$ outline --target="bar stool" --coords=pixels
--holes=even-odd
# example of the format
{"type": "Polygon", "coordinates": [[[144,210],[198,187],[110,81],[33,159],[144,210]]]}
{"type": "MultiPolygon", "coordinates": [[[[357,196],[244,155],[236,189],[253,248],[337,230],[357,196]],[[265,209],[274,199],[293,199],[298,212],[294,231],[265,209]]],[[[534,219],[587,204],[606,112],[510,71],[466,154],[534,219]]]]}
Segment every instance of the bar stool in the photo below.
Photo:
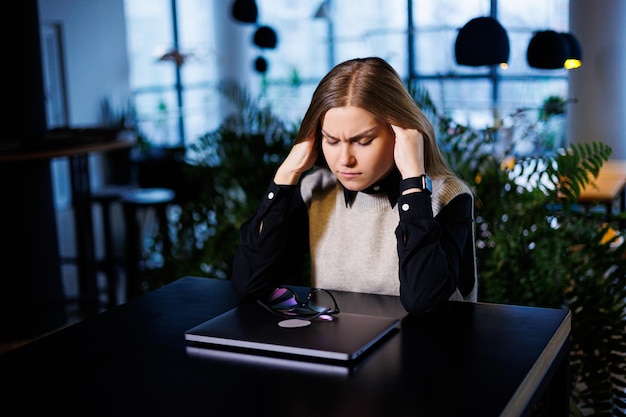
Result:
{"type": "Polygon", "coordinates": [[[103,229],[105,252],[104,260],[99,263],[99,270],[106,272],[108,305],[113,306],[117,304],[120,270],[123,269],[126,281],[124,287],[126,301],[142,293],[142,280],[139,273],[151,267],[144,259],[144,227],[142,219],[148,219],[152,213],[158,225],[158,231],[163,243],[161,250],[164,256],[171,252],[171,244],[168,231],[167,208],[170,204],[175,203],[180,194],[175,187],[182,183],[181,159],[184,152],[184,148],[152,148],[147,151],[127,150],[123,153],[108,153],[105,165],[105,183],[122,185],[105,185],[102,189],[92,193],[93,202],[101,206],[103,215],[103,229]],[[121,206],[123,217],[124,248],[116,254],[113,233],[115,216],[111,212],[114,203],[121,206]]]}
{"type": "Polygon", "coordinates": [[[155,216],[158,227],[158,233],[162,241],[161,253],[165,258],[171,251],[171,242],[168,228],[167,207],[175,202],[175,193],[172,189],[164,188],[139,188],[134,190],[125,191],[121,193],[120,201],[122,205],[126,227],[126,254],[125,258],[126,274],[126,298],[130,299],[143,294],[141,272],[149,268],[144,257],[144,224],[141,218],[146,218],[151,211],[155,216]]]}
{"type": "Polygon", "coordinates": [[[91,195],[92,204],[100,207],[102,220],[102,230],[104,245],[104,256],[97,264],[97,269],[105,273],[107,286],[107,304],[108,308],[115,307],[118,303],[119,272],[120,260],[116,252],[113,231],[112,221],[114,221],[112,213],[113,205],[119,203],[124,192],[130,192],[137,187],[127,185],[110,185],[94,190],[91,195]]]}

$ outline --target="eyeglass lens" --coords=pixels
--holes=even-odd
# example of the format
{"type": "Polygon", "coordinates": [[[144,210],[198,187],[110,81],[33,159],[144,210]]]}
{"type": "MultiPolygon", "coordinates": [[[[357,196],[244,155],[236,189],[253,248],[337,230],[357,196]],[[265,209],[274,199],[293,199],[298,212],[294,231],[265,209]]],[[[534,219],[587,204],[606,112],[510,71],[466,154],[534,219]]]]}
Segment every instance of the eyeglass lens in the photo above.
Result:
{"type": "Polygon", "coordinates": [[[332,312],[336,310],[336,305],[335,301],[329,292],[325,290],[321,289],[316,289],[311,292],[308,298],[307,302],[307,306],[312,310],[319,312],[332,312]]]}
{"type": "Polygon", "coordinates": [[[286,316],[314,318],[320,316],[320,314],[334,314],[339,312],[338,307],[331,293],[323,289],[313,289],[309,294],[306,302],[302,302],[291,288],[285,287],[279,287],[273,291],[269,298],[268,303],[269,308],[286,316]]]}
{"type": "Polygon", "coordinates": [[[282,287],[274,290],[271,295],[269,303],[272,308],[281,310],[294,308],[300,306],[304,306],[304,304],[299,301],[296,295],[291,289],[282,287]]]}
{"type": "Polygon", "coordinates": [[[285,287],[279,287],[273,291],[269,299],[268,304],[271,309],[284,315],[290,317],[307,317],[315,315],[317,313],[311,310],[307,305],[299,299],[297,295],[292,289],[285,287]]]}

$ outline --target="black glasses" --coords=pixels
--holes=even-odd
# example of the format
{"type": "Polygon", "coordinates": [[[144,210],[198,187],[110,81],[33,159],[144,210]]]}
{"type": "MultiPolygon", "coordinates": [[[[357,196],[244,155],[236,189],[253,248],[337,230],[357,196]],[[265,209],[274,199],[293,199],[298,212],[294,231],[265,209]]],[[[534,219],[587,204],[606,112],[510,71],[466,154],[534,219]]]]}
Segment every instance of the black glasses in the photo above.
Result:
{"type": "Polygon", "coordinates": [[[334,296],[328,290],[315,288],[311,290],[307,297],[306,302],[302,302],[291,288],[282,286],[273,290],[265,303],[257,299],[257,303],[273,314],[279,317],[289,319],[287,318],[310,320],[323,316],[338,314],[340,311],[334,296]]]}

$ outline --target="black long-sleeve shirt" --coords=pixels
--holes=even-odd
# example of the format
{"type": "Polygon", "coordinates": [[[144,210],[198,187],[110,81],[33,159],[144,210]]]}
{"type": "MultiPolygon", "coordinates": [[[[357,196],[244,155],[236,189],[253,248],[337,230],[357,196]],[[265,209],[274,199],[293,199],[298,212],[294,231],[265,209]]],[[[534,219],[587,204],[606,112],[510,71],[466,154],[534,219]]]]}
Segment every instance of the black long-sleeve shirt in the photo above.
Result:
{"type": "MultiPolygon", "coordinates": [[[[389,196],[390,202],[399,206],[399,221],[395,231],[397,242],[399,265],[400,296],[405,309],[410,313],[419,314],[429,311],[452,297],[458,288],[462,299],[470,295],[475,286],[475,269],[472,215],[473,199],[469,193],[461,193],[455,196],[433,216],[431,196],[426,192],[398,195],[398,180],[390,182],[383,180],[378,188],[389,196]]],[[[244,298],[263,298],[273,289],[282,283],[299,280],[306,266],[306,255],[309,251],[309,229],[308,208],[300,192],[301,184],[290,186],[281,186],[271,183],[266,192],[265,197],[254,215],[243,224],[240,230],[240,242],[235,255],[232,284],[236,292],[244,298]]],[[[351,192],[344,192],[347,204],[351,196],[351,192]]],[[[368,189],[376,189],[376,184],[368,189]]]]}

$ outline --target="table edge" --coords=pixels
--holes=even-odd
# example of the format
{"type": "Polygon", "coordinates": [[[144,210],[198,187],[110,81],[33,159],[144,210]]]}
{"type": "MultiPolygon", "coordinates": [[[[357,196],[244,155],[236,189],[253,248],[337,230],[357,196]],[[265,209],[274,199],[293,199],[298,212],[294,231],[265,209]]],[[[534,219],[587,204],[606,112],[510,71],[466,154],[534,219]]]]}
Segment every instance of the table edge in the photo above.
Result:
{"type": "Polygon", "coordinates": [[[106,152],[120,149],[131,148],[135,143],[135,138],[120,137],[113,140],[105,140],[98,142],[93,142],[82,144],[76,144],[57,148],[39,149],[12,153],[0,154],[0,163],[14,163],[28,161],[50,160],[55,158],[66,157],[71,157],[77,155],[83,155],[95,152],[106,152]]]}
{"type": "Polygon", "coordinates": [[[548,371],[562,347],[568,339],[571,332],[571,311],[568,311],[566,316],[534,364],[503,410],[500,416],[518,416],[522,414],[536,390],[548,371]]]}

